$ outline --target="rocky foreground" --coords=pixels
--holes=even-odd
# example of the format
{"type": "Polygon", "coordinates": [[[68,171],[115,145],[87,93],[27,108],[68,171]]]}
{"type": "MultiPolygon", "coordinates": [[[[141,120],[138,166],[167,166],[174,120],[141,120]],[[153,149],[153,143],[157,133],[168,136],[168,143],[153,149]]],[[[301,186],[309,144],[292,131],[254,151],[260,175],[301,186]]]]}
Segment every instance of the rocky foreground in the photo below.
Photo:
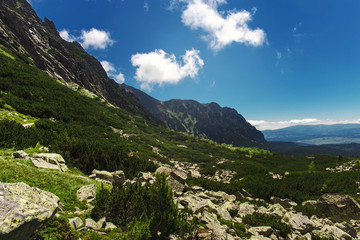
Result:
{"type": "MultiPolygon", "coordinates": [[[[143,185],[155,183],[155,174],[160,173],[168,175],[167,182],[173,191],[174,200],[179,210],[190,209],[193,213],[189,220],[198,219],[198,224],[194,233],[189,233],[189,239],[229,239],[327,239],[360,239],[360,204],[350,196],[337,194],[325,194],[316,201],[306,201],[301,204],[307,208],[321,213],[321,218],[315,215],[309,216],[295,210],[298,204],[288,199],[281,199],[273,196],[270,202],[254,198],[243,189],[241,199],[221,191],[210,191],[198,186],[187,186],[186,181],[189,175],[195,178],[207,178],[213,181],[227,182],[231,180],[233,171],[217,172],[212,176],[202,176],[199,165],[172,161],[172,165],[157,163],[161,166],[154,173],[142,172],[134,179],[126,179],[122,171],[111,172],[94,170],[89,177],[77,176],[88,180],[92,179],[107,185],[118,184],[133,184],[139,182],[143,185]],[[268,226],[253,226],[248,223],[249,216],[272,217],[288,227],[289,231],[285,234],[278,229],[268,226]],[[242,236],[239,238],[239,226],[241,226],[242,236]]],[[[66,212],[56,195],[30,186],[24,183],[0,183],[0,239],[29,239],[35,235],[49,219],[65,214],[75,216],[69,219],[70,226],[78,231],[94,231],[100,234],[106,234],[113,229],[118,228],[113,223],[107,222],[105,217],[96,222],[92,219],[84,216],[91,211],[93,207],[92,203],[96,198],[97,189],[95,184],[86,185],[78,189],[76,194],[79,201],[86,202],[87,209],[77,209],[73,212],[66,212]]],[[[50,153],[34,154],[30,157],[23,150],[13,153],[13,158],[25,159],[32,161],[33,167],[51,169],[52,171],[67,172],[65,160],[59,155],[50,153]]],[[[178,236],[171,236],[172,239],[178,239],[178,236]]]]}

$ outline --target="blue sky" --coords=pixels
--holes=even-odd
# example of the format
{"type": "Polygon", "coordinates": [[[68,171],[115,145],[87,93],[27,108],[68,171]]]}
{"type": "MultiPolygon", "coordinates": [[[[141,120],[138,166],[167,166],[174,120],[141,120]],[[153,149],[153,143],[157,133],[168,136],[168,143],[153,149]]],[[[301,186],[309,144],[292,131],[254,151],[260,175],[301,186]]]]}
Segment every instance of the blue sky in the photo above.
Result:
{"type": "Polygon", "coordinates": [[[193,99],[202,103],[215,102],[235,109],[259,129],[269,129],[298,124],[341,123],[353,122],[360,123],[360,33],[360,1],[354,0],[272,0],[89,0],[30,0],[31,4],[41,18],[47,17],[54,22],[64,38],[79,41],[88,52],[102,62],[110,77],[143,90],[159,100],[180,99],[193,99]]]}

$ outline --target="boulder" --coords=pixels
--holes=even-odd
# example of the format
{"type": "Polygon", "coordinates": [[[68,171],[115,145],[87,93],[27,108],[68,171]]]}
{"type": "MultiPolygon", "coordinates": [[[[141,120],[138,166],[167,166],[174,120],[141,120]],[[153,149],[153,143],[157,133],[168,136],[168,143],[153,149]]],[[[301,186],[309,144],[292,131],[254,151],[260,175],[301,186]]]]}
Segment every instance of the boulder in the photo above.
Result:
{"type": "Polygon", "coordinates": [[[38,154],[34,154],[31,160],[35,167],[40,168],[48,169],[52,169],[57,170],[62,172],[66,172],[69,170],[68,169],[63,158],[60,154],[52,153],[40,153],[38,154]]]}
{"type": "Polygon", "coordinates": [[[95,222],[93,219],[89,218],[85,219],[85,227],[91,229],[95,230],[97,231],[106,226],[106,218],[105,217],[101,218],[98,222],[95,222]]]}
{"type": "Polygon", "coordinates": [[[256,235],[261,235],[267,237],[271,236],[271,234],[275,231],[269,226],[260,226],[258,227],[252,227],[248,230],[251,234],[256,235]]]}
{"type": "Polygon", "coordinates": [[[348,240],[355,239],[348,234],[339,228],[335,226],[332,226],[326,225],[320,230],[314,230],[312,234],[317,237],[323,239],[335,239],[348,240]]]}
{"type": "Polygon", "coordinates": [[[290,227],[294,230],[296,230],[303,234],[309,232],[312,228],[311,222],[310,221],[308,217],[301,214],[293,214],[289,219],[289,223],[290,227]]]}
{"type": "Polygon", "coordinates": [[[94,169],[89,177],[89,178],[94,179],[100,181],[105,181],[106,183],[117,184],[115,185],[122,184],[125,182],[125,175],[123,171],[119,170],[114,172],[110,172],[103,170],[98,170],[94,169]]]}
{"type": "Polygon", "coordinates": [[[335,226],[342,230],[354,238],[356,238],[357,234],[357,232],[355,228],[350,224],[346,222],[341,222],[343,223],[335,223],[335,226]]]}
{"type": "Polygon", "coordinates": [[[191,177],[196,178],[201,178],[201,175],[199,171],[195,170],[190,170],[191,177]]]}
{"type": "Polygon", "coordinates": [[[91,185],[86,185],[77,190],[77,199],[80,201],[86,200],[88,202],[93,202],[91,201],[95,200],[96,194],[96,190],[97,188],[95,184],[89,184],[91,185]]]}
{"type": "Polygon", "coordinates": [[[269,199],[274,203],[276,204],[280,204],[282,207],[286,208],[289,208],[297,206],[297,202],[296,204],[295,202],[291,200],[286,198],[287,199],[283,199],[273,196],[269,199]]]}
{"type": "Polygon", "coordinates": [[[251,215],[256,212],[255,207],[255,206],[247,202],[243,203],[241,203],[239,207],[239,210],[238,215],[242,218],[247,215],[251,215]]]}
{"type": "Polygon", "coordinates": [[[208,229],[212,230],[214,238],[214,239],[219,240],[227,240],[230,238],[227,238],[228,234],[226,233],[228,228],[226,225],[222,225],[218,222],[217,221],[206,224],[206,225],[208,229]]]}
{"type": "Polygon", "coordinates": [[[31,187],[24,183],[0,183],[0,239],[26,240],[31,239],[34,235],[46,222],[49,219],[55,214],[59,204],[59,198],[53,194],[34,187],[31,187]]]}
{"type": "Polygon", "coordinates": [[[70,218],[69,221],[70,226],[71,226],[75,229],[80,229],[84,224],[82,220],[78,217],[74,217],[76,218],[70,218]]]}
{"type": "Polygon", "coordinates": [[[174,177],[170,176],[167,178],[167,182],[170,188],[175,192],[184,192],[188,190],[188,187],[184,184],[175,179],[174,177]]]}
{"type": "Polygon", "coordinates": [[[162,174],[162,173],[167,175],[171,175],[169,174],[173,171],[172,170],[170,167],[162,166],[158,168],[157,168],[155,172],[157,174],[162,174]]]}
{"type": "Polygon", "coordinates": [[[360,218],[360,204],[354,200],[351,196],[347,195],[335,194],[323,194],[319,199],[316,204],[316,208],[329,217],[334,217],[340,219],[348,220],[355,219],[359,220],[360,218]]]}
{"type": "Polygon", "coordinates": [[[178,169],[173,171],[170,174],[171,178],[172,177],[179,182],[183,184],[185,184],[186,181],[188,176],[187,177],[187,173],[185,171],[179,170],[178,169]]]}
{"type": "Polygon", "coordinates": [[[115,224],[114,226],[114,224],[110,222],[106,222],[105,226],[105,230],[112,230],[117,228],[115,224]]]}
{"type": "Polygon", "coordinates": [[[19,150],[19,151],[14,152],[12,156],[12,158],[16,158],[14,159],[18,158],[25,159],[29,159],[29,155],[25,152],[23,150],[19,150]]]}

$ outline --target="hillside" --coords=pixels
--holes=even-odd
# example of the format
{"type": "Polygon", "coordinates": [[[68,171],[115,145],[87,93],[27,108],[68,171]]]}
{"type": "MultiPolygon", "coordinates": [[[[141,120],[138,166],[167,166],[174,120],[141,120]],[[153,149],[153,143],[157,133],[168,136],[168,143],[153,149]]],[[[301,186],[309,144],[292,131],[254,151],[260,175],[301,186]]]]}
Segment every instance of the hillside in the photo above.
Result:
{"type": "MultiPolygon", "coordinates": [[[[48,28],[36,15],[27,1],[1,0],[0,13],[1,44],[0,49],[0,239],[26,240],[30,238],[58,240],[97,239],[191,239],[216,240],[253,238],[290,239],[312,238],[317,239],[355,239],[360,237],[359,172],[360,160],[319,155],[304,157],[285,156],[257,148],[236,147],[172,130],[152,118],[132,94],[119,90],[113,101],[100,86],[106,86],[110,79],[93,78],[91,88],[86,89],[78,78],[65,82],[48,71],[50,56],[38,56],[49,50],[41,48],[43,42],[33,42],[28,30],[35,26],[37,37],[57,35],[54,28],[48,28]],[[42,206],[37,198],[41,193],[47,197],[42,206]],[[87,195],[79,197],[82,188],[91,189],[87,195]],[[30,231],[30,219],[34,217],[35,230],[30,231]],[[14,230],[10,229],[22,221],[23,225],[14,230]],[[53,204],[52,212],[45,209],[53,204]],[[42,218],[41,224],[35,217],[42,218]]],[[[66,63],[77,66],[76,72],[87,72],[89,66],[85,63],[76,65],[71,54],[62,63],[65,72],[71,72],[72,67],[67,68],[66,63]]],[[[243,120],[234,110],[222,109],[215,104],[203,106],[210,115],[213,107],[217,112],[227,112],[238,121],[243,120]]],[[[64,55],[68,48],[58,47],[59,55],[64,55]]],[[[67,47],[77,44],[63,42],[67,47]]],[[[93,71],[104,72],[102,68],[93,71]]]]}
{"type": "Polygon", "coordinates": [[[341,144],[356,143],[360,143],[360,124],[335,124],[333,125],[303,125],[293,126],[281,129],[273,130],[264,130],[263,133],[267,141],[276,141],[293,142],[298,143],[315,145],[332,144],[341,144]]]}
{"type": "Polygon", "coordinates": [[[221,107],[216,103],[202,104],[192,100],[183,100],[175,99],[167,101],[160,101],[139,90],[125,84],[121,84],[122,88],[136,96],[147,110],[174,130],[187,133],[191,135],[210,139],[217,142],[231,144],[235,146],[263,146],[266,141],[263,136],[263,134],[245,120],[236,110],[226,107],[221,107]]]}

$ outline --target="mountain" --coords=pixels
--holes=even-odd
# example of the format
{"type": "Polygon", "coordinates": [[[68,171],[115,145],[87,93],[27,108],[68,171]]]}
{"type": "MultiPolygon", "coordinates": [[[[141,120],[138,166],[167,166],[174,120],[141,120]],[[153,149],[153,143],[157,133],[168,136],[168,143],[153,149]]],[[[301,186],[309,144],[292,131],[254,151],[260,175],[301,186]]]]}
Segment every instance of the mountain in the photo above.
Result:
{"type": "Polygon", "coordinates": [[[226,107],[221,107],[216,103],[202,104],[193,100],[185,100],[175,99],[167,101],[160,101],[139,90],[125,84],[121,84],[122,88],[136,96],[146,109],[156,117],[164,122],[172,129],[177,131],[184,132],[194,136],[210,139],[217,142],[231,144],[235,146],[261,146],[266,142],[262,133],[250,124],[234,109],[226,107]]]}
{"type": "Polygon", "coordinates": [[[267,141],[274,141],[293,142],[297,143],[314,145],[333,144],[341,144],[356,143],[360,143],[360,124],[335,124],[333,125],[300,125],[274,130],[264,130],[263,133],[267,141]]]}
{"type": "Polygon", "coordinates": [[[139,114],[146,118],[151,119],[152,117],[132,95],[127,93],[113,80],[108,78],[107,74],[98,60],[86,53],[86,52],[78,42],[67,42],[61,38],[56,28],[54,23],[45,17],[44,22],[40,19],[27,1],[5,0],[0,0],[0,44],[6,48],[21,54],[23,61],[44,71],[50,76],[60,81],[69,87],[76,89],[82,87],[102,98],[114,105],[122,108],[134,113],[139,114]]]}

